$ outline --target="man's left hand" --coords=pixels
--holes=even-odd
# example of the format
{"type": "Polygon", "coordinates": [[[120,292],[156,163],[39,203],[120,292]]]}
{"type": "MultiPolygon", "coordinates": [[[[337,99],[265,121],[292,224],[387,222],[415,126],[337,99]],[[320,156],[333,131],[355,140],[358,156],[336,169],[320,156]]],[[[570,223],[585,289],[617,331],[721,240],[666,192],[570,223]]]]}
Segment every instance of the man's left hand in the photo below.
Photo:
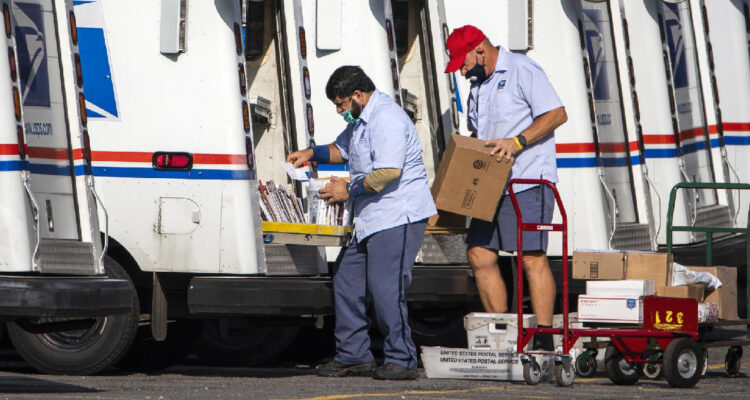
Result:
{"type": "Polygon", "coordinates": [[[503,161],[503,157],[508,161],[513,160],[515,154],[521,151],[513,138],[503,138],[501,139],[495,139],[486,141],[484,147],[492,147],[490,154],[496,157],[497,161],[503,161]]]}
{"type": "Polygon", "coordinates": [[[349,194],[347,190],[347,185],[345,180],[336,177],[332,177],[330,181],[324,188],[319,191],[320,197],[327,200],[326,204],[329,205],[338,202],[343,202],[349,200],[349,194]]]}

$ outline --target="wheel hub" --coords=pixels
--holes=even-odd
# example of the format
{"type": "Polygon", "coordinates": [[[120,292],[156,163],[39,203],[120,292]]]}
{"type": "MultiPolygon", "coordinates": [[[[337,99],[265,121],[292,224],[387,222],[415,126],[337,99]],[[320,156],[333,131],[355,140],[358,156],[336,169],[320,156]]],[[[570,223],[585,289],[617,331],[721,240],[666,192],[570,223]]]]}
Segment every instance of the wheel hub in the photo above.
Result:
{"type": "Polygon", "coordinates": [[[680,354],[677,361],[677,368],[680,375],[685,378],[688,379],[694,375],[696,371],[697,367],[697,358],[692,352],[686,351],[680,354]]]}

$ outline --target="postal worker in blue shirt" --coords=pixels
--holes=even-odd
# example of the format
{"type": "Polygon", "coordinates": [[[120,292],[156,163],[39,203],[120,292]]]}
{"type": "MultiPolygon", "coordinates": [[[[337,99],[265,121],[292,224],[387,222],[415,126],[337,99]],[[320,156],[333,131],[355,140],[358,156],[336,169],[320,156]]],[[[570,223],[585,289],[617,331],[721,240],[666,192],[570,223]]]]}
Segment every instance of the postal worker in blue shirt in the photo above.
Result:
{"type": "Polygon", "coordinates": [[[287,159],[297,167],[309,160],[321,163],[339,164],[349,162],[350,184],[334,178],[319,194],[333,203],[350,199],[354,220],[354,234],[350,245],[341,251],[333,271],[334,302],[336,318],[335,334],[337,354],[331,362],[317,366],[316,372],[322,376],[372,375],[376,379],[408,380],[417,378],[417,354],[408,321],[405,292],[411,281],[411,269],[422,241],[428,218],[437,213],[430,191],[422,156],[422,149],[415,127],[403,109],[389,96],[377,90],[368,76],[357,66],[341,66],[330,76],[325,93],[348,124],[333,144],[317,146],[290,154],[287,159]],[[377,324],[384,336],[385,364],[377,369],[370,348],[368,307],[371,303],[377,324]]]}
{"type": "MultiPolygon", "coordinates": [[[[568,120],[564,107],[541,67],[525,55],[510,53],[501,46],[495,47],[480,30],[473,26],[468,25],[454,30],[447,40],[450,60],[445,72],[459,71],[467,79],[471,79],[471,89],[468,101],[468,127],[475,137],[484,140],[485,144],[498,159],[515,159],[510,178],[542,179],[557,182],[554,130],[568,120]]],[[[501,198],[494,222],[472,219],[467,237],[467,253],[483,306],[487,312],[502,313],[508,310],[506,288],[498,267],[498,250],[513,252],[517,250],[516,216],[510,199],[505,195],[501,198]]],[[[547,232],[524,233],[523,252],[524,272],[529,284],[532,308],[537,317],[538,326],[552,326],[552,321],[556,286],[546,257],[547,232]]],[[[513,185],[525,222],[551,222],[555,202],[552,190],[547,186],[513,185]]],[[[534,339],[534,348],[542,350],[554,350],[551,335],[537,335],[534,339]]]]}

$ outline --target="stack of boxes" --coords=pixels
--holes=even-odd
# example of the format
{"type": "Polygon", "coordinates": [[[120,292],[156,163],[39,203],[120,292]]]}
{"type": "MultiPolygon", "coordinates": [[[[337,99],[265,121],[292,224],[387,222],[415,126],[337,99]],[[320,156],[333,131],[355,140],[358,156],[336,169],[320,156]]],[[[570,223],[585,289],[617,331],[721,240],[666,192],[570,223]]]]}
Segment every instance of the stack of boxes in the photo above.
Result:
{"type": "Polygon", "coordinates": [[[643,319],[642,297],[655,295],[665,297],[693,298],[699,302],[699,319],[703,322],[716,318],[725,319],[737,319],[737,299],[736,268],[724,267],[688,267],[692,270],[711,273],[721,279],[722,287],[707,291],[703,285],[672,286],[673,262],[672,255],[667,253],[611,251],[575,251],[573,257],[573,279],[586,279],[586,294],[578,297],[578,321],[583,322],[637,324],[642,323],[643,319]]]}

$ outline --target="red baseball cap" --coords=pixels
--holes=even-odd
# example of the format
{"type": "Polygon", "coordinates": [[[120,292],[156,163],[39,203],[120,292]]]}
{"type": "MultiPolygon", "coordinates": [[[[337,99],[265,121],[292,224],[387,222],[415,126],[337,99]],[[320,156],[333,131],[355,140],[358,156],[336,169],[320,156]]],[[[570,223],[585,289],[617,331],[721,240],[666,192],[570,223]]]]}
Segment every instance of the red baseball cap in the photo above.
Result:
{"type": "Polygon", "coordinates": [[[486,37],[482,31],[471,25],[465,25],[465,26],[455,29],[449,36],[446,42],[446,46],[450,56],[450,60],[445,70],[446,73],[457,71],[462,67],[467,54],[481,43],[486,37]]]}

